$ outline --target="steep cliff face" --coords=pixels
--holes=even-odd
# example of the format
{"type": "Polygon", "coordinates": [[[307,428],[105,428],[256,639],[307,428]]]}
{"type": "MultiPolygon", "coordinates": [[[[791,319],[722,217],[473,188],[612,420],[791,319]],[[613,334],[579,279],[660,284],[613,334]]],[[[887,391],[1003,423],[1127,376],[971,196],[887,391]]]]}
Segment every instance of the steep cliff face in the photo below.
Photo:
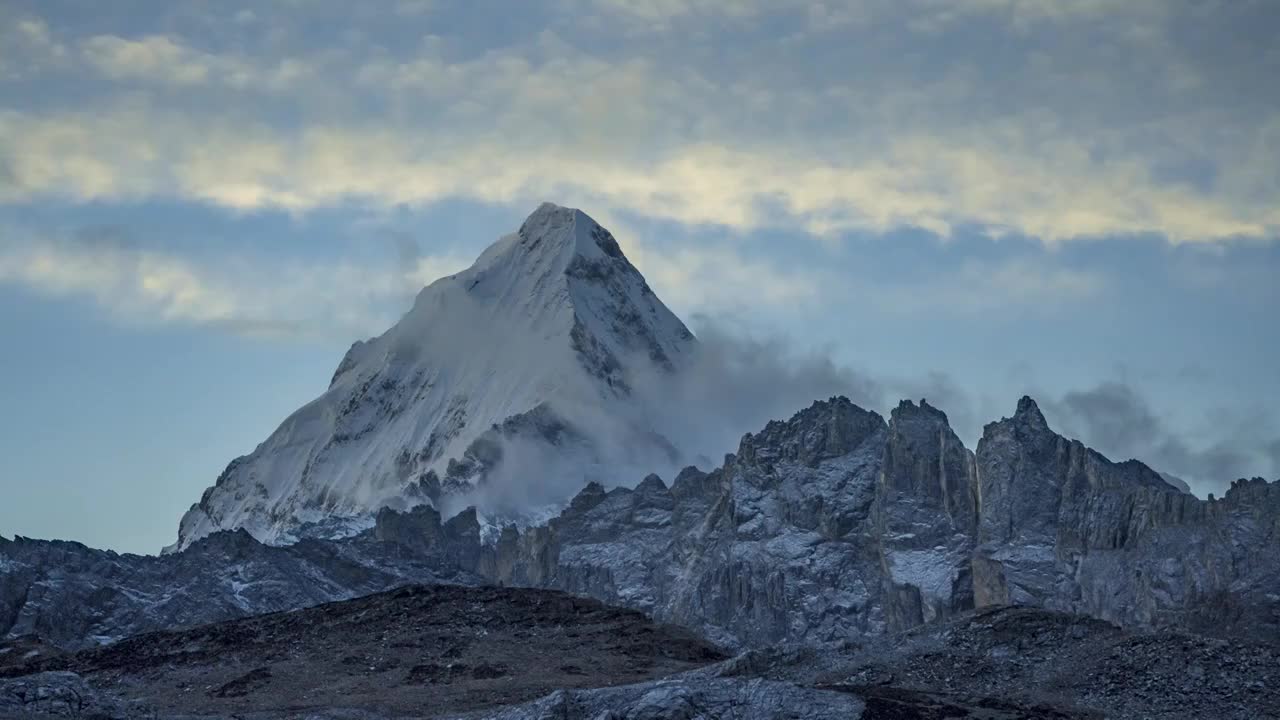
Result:
{"type": "MultiPolygon", "coordinates": [[[[785,422],[772,422],[760,433],[744,437],[738,453],[727,457],[724,466],[708,474],[689,467],[668,487],[656,476],[649,476],[633,489],[589,485],[550,523],[521,532],[509,526],[494,546],[484,547],[478,571],[499,583],[540,585],[577,592],[642,609],[663,620],[697,628],[713,640],[733,646],[789,639],[833,640],[886,629],[879,567],[882,563],[870,521],[888,429],[881,417],[838,398],[818,403],[785,422]]],[[[400,515],[388,511],[386,521],[400,515]]]]}
{"type": "Polygon", "coordinates": [[[633,489],[588,486],[551,522],[522,532],[508,526],[494,545],[483,545],[477,533],[468,543],[469,568],[499,583],[560,588],[645,610],[666,621],[687,625],[728,646],[764,645],[780,641],[826,643],[920,625],[990,604],[1024,604],[1086,614],[1134,627],[1178,626],[1229,634],[1242,627],[1279,629],[1280,484],[1240,481],[1223,500],[1203,501],[1177,490],[1136,460],[1118,463],[1052,432],[1032,400],[1023,398],[1014,416],[988,425],[976,453],[968,451],[950,429],[945,414],[925,403],[900,403],[888,421],[835,397],[743,439],[738,452],[709,474],[689,467],[669,487],[652,475],[633,489]]]}
{"type": "Polygon", "coordinates": [[[1129,540],[1131,519],[1127,514],[1136,493],[1151,489],[1162,495],[1173,489],[1157,473],[1135,461],[1115,464],[1076,441],[1068,440],[1052,432],[1033,400],[1023,397],[1014,416],[988,425],[976,450],[981,508],[978,539],[982,546],[977,565],[975,588],[978,604],[1046,604],[1073,594],[1073,569],[1060,561],[1072,553],[1105,546],[1121,546],[1129,540]]]}
{"type": "Polygon", "coordinates": [[[1280,563],[1276,563],[1279,485],[1260,480],[1235,482],[1224,499],[1204,501],[1179,491],[1137,460],[1114,464],[1097,453],[1051,432],[1033,401],[1023,397],[1014,416],[988,425],[976,452],[982,505],[974,578],[975,599],[979,605],[1017,603],[1084,613],[1131,626],[1203,625],[1213,615],[1219,624],[1235,624],[1246,616],[1268,628],[1280,629],[1280,563]]]}
{"type": "MultiPolygon", "coordinates": [[[[713,641],[732,646],[788,639],[831,641],[886,628],[878,569],[881,562],[870,521],[887,429],[882,417],[839,398],[817,403],[786,422],[772,422],[760,433],[744,437],[738,454],[727,456],[724,466],[708,474],[688,467],[669,486],[652,474],[633,488],[588,485],[548,524],[521,531],[509,525],[493,545],[482,545],[477,529],[465,554],[479,553],[474,570],[500,584],[558,588],[645,610],[662,620],[697,628],[713,641]]],[[[374,532],[411,538],[440,536],[440,518],[419,512],[414,520],[421,528],[405,527],[405,514],[389,510],[380,515],[374,532]]]]}
{"type": "Polygon", "coordinates": [[[725,643],[770,642],[793,638],[826,641],[883,629],[885,622],[873,543],[869,542],[871,516],[887,428],[880,415],[858,408],[842,397],[817,403],[785,422],[771,422],[759,433],[744,437],[737,455],[729,459],[719,473],[718,494],[701,520],[691,524],[691,535],[679,541],[687,550],[660,614],[680,623],[700,622],[725,643]]]}
{"type": "Polygon", "coordinates": [[[947,617],[974,606],[971,559],[978,525],[978,492],[974,457],[950,428],[945,414],[922,400],[919,406],[904,400],[891,414],[881,476],[877,489],[874,541],[878,543],[882,559],[881,571],[887,594],[886,609],[896,627],[907,627],[947,617]]]}

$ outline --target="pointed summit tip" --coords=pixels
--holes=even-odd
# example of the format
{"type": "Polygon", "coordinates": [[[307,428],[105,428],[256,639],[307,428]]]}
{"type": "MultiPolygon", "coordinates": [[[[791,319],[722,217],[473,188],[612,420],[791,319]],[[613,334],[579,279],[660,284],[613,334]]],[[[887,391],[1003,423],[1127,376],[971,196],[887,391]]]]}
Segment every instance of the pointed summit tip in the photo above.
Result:
{"type": "Polygon", "coordinates": [[[922,398],[918,405],[909,399],[904,399],[899,402],[898,406],[891,411],[890,415],[891,421],[895,422],[901,419],[912,417],[927,417],[946,425],[950,424],[945,413],[929,403],[926,399],[922,398]]]}
{"type": "Polygon", "coordinates": [[[552,239],[547,245],[570,249],[573,255],[593,260],[606,258],[621,259],[625,257],[613,235],[580,209],[563,206],[550,202],[542,202],[524,221],[519,228],[518,235],[522,242],[531,247],[543,244],[543,240],[552,239]]]}
{"type": "Polygon", "coordinates": [[[561,217],[574,220],[576,215],[587,216],[581,210],[548,201],[544,201],[527,216],[524,222],[526,224],[537,219],[549,217],[561,217]]]}
{"type": "Polygon", "coordinates": [[[1023,395],[1018,402],[1015,418],[1024,420],[1039,425],[1047,425],[1046,421],[1037,404],[1029,395],[1023,395]]]}
{"type": "Polygon", "coordinates": [[[650,473],[635,487],[635,492],[642,493],[665,492],[669,489],[659,475],[650,473]]]}

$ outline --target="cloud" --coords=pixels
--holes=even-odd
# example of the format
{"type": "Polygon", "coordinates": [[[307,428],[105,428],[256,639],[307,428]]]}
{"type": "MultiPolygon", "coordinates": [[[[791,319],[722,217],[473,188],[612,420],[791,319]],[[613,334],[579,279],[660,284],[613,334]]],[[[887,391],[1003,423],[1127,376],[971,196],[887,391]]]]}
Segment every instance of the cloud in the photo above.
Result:
{"type": "Polygon", "coordinates": [[[657,32],[669,31],[674,23],[691,19],[723,21],[729,19],[747,20],[768,13],[771,9],[786,8],[789,3],[782,1],[772,4],[751,0],[652,0],[648,2],[631,2],[627,0],[561,0],[561,4],[571,13],[594,24],[622,21],[630,23],[632,30],[647,30],[657,32]]]}
{"type": "Polygon", "coordinates": [[[820,271],[780,268],[776,262],[748,256],[736,248],[725,246],[682,246],[671,248],[654,246],[635,240],[625,242],[625,251],[663,300],[674,307],[687,308],[699,313],[732,314],[758,306],[801,308],[822,300],[824,288],[831,285],[832,279],[820,271]]]}
{"type": "Polygon", "coordinates": [[[641,396],[651,398],[653,407],[646,410],[658,419],[653,426],[666,428],[705,469],[719,465],[723,453],[736,451],[743,433],[759,431],[769,421],[787,418],[816,400],[842,394],[865,408],[882,408],[886,390],[880,381],[834,360],[824,349],[799,350],[783,335],[754,333],[700,315],[692,325],[701,344],[691,367],[674,380],[664,374],[635,380],[641,396]]]}
{"type": "Polygon", "coordinates": [[[113,36],[96,36],[85,42],[84,50],[88,62],[111,78],[148,79],[180,85],[205,84],[215,72],[214,65],[224,65],[224,61],[214,56],[194,52],[163,36],[152,36],[133,41],[113,36]]]}
{"type": "MultiPolygon", "coordinates": [[[[759,41],[811,16],[817,5],[675,1],[638,5],[602,1],[585,6],[593,16],[638,15],[645,24],[692,24],[714,58],[669,31],[643,40],[615,34],[606,22],[597,37],[571,31],[576,12],[563,3],[524,7],[531,29],[517,36],[438,36],[443,8],[397,22],[423,22],[421,39],[411,45],[377,44],[367,15],[351,11],[352,32],[329,44],[281,33],[249,36],[233,47],[203,46],[175,34],[91,35],[80,39],[38,23],[41,47],[76,47],[98,83],[59,102],[0,110],[0,202],[12,205],[51,199],[84,202],[159,198],[198,202],[239,211],[270,207],[303,212],[352,201],[376,206],[423,205],[452,198],[525,205],[543,198],[692,225],[719,225],[739,231],[792,227],[820,237],[918,227],[945,236],[960,226],[1057,242],[1086,238],[1158,235],[1176,243],[1275,238],[1280,232],[1276,143],[1280,115],[1265,91],[1224,98],[1222,89],[1262,78],[1280,56],[1234,65],[1212,53],[1190,58],[1169,39],[1179,23],[1208,22],[1205,38],[1226,37],[1242,10],[1205,17],[1161,3],[1000,1],[828,4],[823,11],[858,15],[842,39],[803,31],[791,45],[759,41]],[[1041,25],[1078,24],[1087,53],[1071,37],[1049,44],[1041,25]],[[987,51],[971,39],[1007,37],[1011,58],[987,51]],[[918,37],[920,18],[929,18],[936,39],[918,37]],[[741,20],[721,27],[710,18],[727,16],[741,20]]],[[[42,92],[56,96],[60,76],[51,72],[42,92]]]]}
{"type": "Polygon", "coordinates": [[[452,197],[522,205],[550,195],[590,208],[595,204],[680,223],[724,225],[741,231],[791,225],[817,235],[859,230],[882,233],[900,227],[924,228],[946,235],[955,224],[976,223],[998,232],[1015,232],[1055,242],[1087,236],[1161,234],[1178,243],[1267,236],[1280,218],[1280,209],[1237,207],[1174,187],[1161,187],[1135,167],[1090,167],[1084,151],[1063,147],[1061,155],[1036,159],[1010,153],[998,147],[956,146],[931,137],[901,138],[856,165],[842,166],[779,148],[762,147],[746,151],[711,145],[676,146],[650,158],[605,158],[592,147],[526,144],[494,138],[492,144],[478,144],[404,128],[315,126],[288,130],[130,107],[103,112],[36,116],[10,112],[1,116],[0,160],[13,180],[0,190],[0,201],[14,204],[52,197],[77,202],[164,198],[196,201],[236,210],[271,208],[305,211],[356,200],[381,205],[425,205],[452,197]],[[1008,179],[1035,187],[1033,193],[1019,193],[1008,179]]]}
{"type": "Polygon", "coordinates": [[[1017,257],[995,261],[968,259],[923,278],[890,283],[872,278],[866,280],[862,290],[877,298],[886,312],[913,314],[923,312],[954,314],[979,314],[996,310],[1050,308],[1098,297],[1106,290],[1108,279],[1099,271],[1073,268],[1038,257],[1017,257]]]}
{"type": "Polygon", "coordinates": [[[180,87],[191,86],[224,85],[235,89],[282,90],[306,77],[311,70],[301,62],[288,57],[270,64],[242,56],[204,52],[167,36],[155,35],[132,39],[111,35],[96,35],[82,42],[80,50],[89,66],[111,79],[149,82],[180,87]]]}
{"type": "Polygon", "coordinates": [[[0,283],[14,284],[42,294],[59,297],[88,297],[116,318],[129,323],[207,326],[253,337],[348,339],[383,332],[425,280],[437,278],[464,266],[455,258],[416,255],[397,267],[373,267],[347,263],[301,265],[244,257],[186,258],[136,245],[118,230],[100,228],[53,240],[21,238],[11,229],[0,253],[0,283]]]}
{"type": "Polygon", "coordinates": [[[916,0],[915,5],[921,16],[912,21],[912,26],[924,30],[937,30],[947,25],[981,16],[1005,21],[1016,29],[1025,29],[1036,24],[1077,24],[1085,22],[1103,22],[1124,27],[1126,23],[1157,24],[1168,16],[1170,3],[1159,0],[1128,0],[1122,3],[1111,0],[963,0],[948,2],[937,2],[930,0],[916,0]]]}
{"type": "Polygon", "coordinates": [[[575,428],[550,448],[543,438],[518,435],[498,439],[501,458],[475,490],[445,500],[445,515],[474,504],[490,521],[513,517],[528,522],[531,513],[550,516],[581,488],[585,479],[600,481],[604,486],[633,485],[651,471],[671,479],[682,468],[692,463],[706,470],[719,466],[725,453],[736,452],[744,433],[760,431],[769,421],[788,418],[815,400],[843,394],[867,408],[881,405],[881,387],[860,373],[838,365],[824,352],[800,353],[780,337],[756,337],[701,317],[695,327],[700,343],[683,372],[675,377],[648,364],[646,355],[630,359],[628,383],[635,391],[625,404],[601,404],[599,390],[590,383],[559,389],[552,409],[575,428]],[[672,445],[636,441],[651,428],[660,428],[672,445]]]}
{"type": "Polygon", "coordinates": [[[41,19],[29,17],[8,17],[0,8],[0,80],[18,80],[48,70],[61,64],[67,59],[69,53],[65,45],[55,39],[47,23],[41,19]]]}
{"type": "Polygon", "coordinates": [[[1047,416],[1066,435],[1080,438],[1083,442],[1115,460],[1136,458],[1156,469],[1185,479],[1199,496],[1212,491],[1220,496],[1233,480],[1258,474],[1268,458],[1274,466],[1275,457],[1267,458],[1275,448],[1266,444],[1266,436],[1275,437],[1275,429],[1268,417],[1242,417],[1237,413],[1219,418],[1212,431],[1199,435],[1194,442],[1167,425],[1138,391],[1127,383],[1103,382],[1092,389],[1068,392],[1059,399],[1042,403],[1047,416]]]}
{"type": "Polygon", "coordinates": [[[805,13],[817,29],[868,23],[905,16],[911,28],[921,31],[937,31],[951,24],[977,18],[1002,22],[1021,28],[1040,23],[1064,24],[1103,20],[1116,21],[1139,19],[1154,22],[1166,16],[1169,3],[1158,0],[1131,0],[1127,3],[1108,0],[734,0],[656,0],[640,3],[623,0],[561,0],[567,7],[577,12],[590,11],[613,20],[624,19],[654,31],[668,31],[674,22],[713,19],[757,19],[771,15],[805,13]]]}
{"type": "MultiPolygon", "coordinates": [[[[709,459],[733,450],[741,433],[756,431],[770,420],[783,419],[816,400],[839,394],[849,396],[855,403],[886,415],[898,398],[924,398],[947,413],[951,428],[972,449],[984,426],[1008,406],[1009,398],[990,398],[960,383],[951,374],[937,370],[918,377],[900,377],[857,370],[841,363],[822,348],[799,353],[792,342],[779,335],[753,335],[726,323],[700,317],[694,326],[703,348],[694,368],[673,387],[657,386],[653,391],[672,417],[663,421],[709,459]]],[[[1069,438],[1076,438],[1116,461],[1135,458],[1154,468],[1185,479],[1197,495],[1222,494],[1233,480],[1269,472],[1280,476],[1280,435],[1273,416],[1263,410],[1249,411],[1236,408],[1214,411],[1206,428],[1192,434],[1173,427],[1156,412],[1143,394],[1128,384],[1112,381],[1038,400],[1055,431],[1069,438]]]]}
{"type": "MultiPolygon", "coordinates": [[[[752,334],[725,322],[699,316],[693,325],[701,344],[690,365],[680,377],[638,371],[629,381],[646,404],[629,407],[636,417],[616,409],[582,425],[594,446],[616,448],[614,457],[623,457],[622,448],[635,449],[635,427],[661,426],[679,443],[682,455],[674,463],[663,454],[631,455],[629,461],[595,469],[597,479],[608,485],[634,483],[644,472],[655,471],[668,476],[688,462],[708,470],[719,465],[724,453],[735,452],[743,434],[761,430],[769,421],[784,420],[816,400],[841,395],[886,417],[897,397],[924,398],[947,413],[951,428],[972,449],[983,428],[1012,400],[982,397],[942,371],[911,379],[866,373],[842,364],[822,349],[801,352],[784,336],[752,334]]],[[[1135,458],[1162,472],[1185,478],[1196,495],[1222,494],[1235,478],[1256,474],[1263,462],[1280,463],[1280,439],[1262,440],[1275,427],[1266,416],[1215,417],[1215,431],[1195,443],[1163,421],[1137,389],[1119,382],[1106,383],[1039,401],[1056,432],[1077,439],[1117,461],[1135,458]]],[[[581,487],[582,469],[564,455],[517,443],[506,445],[508,467],[498,469],[489,488],[457,501],[457,509],[469,503],[479,503],[483,512],[511,513],[519,508],[555,506],[581,487]]],[[[581,420],[600,410],[591,403],[572,407],[569,416],[581,420]]]]}

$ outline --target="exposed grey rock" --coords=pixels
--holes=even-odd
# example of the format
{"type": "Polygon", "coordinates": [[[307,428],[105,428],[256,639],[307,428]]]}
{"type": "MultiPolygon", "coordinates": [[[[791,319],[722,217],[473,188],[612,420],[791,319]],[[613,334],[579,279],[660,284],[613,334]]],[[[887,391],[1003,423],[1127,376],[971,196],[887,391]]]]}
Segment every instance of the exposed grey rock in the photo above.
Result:
{"type": "Polygon", "coordinates": [[[771,422],[758,434],[745,436],[737,453],[719,472],[719,493],[701,520],[690,525],[682,544],[689,550],[659,615],[681,623],[700,622],[712,637],[726,643],[757,644],[787,639],[821,641],[882,630],[885,624],[875,549],[869,541],[871,511],[887,429],[881,416],[857,407],[842,397],[815,404],[786,422],[771,422]]]}
{"type": "Polygon", "coordinates": [[[758,679],[723,679],[693,675],[632,686],[572,691],[560,691],[538,701],[485,716],[497,720],[710,720],[714,718],[734,718],[740,720],[854,720],[863,717],[864,703],[853,695],[758,679]]]}
{"type": "Polygon", "coordinates": [[[96,689],[75,673],[65,672],[43,672],[16,678],[0,679],[0,718],[77,718],[87,720],[138,720],[155,717],[145,707],[123,701],[109,693],[96,689]]]}
{"type": "MultiPolygon", "coordinates": [[[[469,557],[449,543],[449,530],[438,529],[451,558],[428,554],[419,542],[417,551],[396,543],[375,541],[369,535],[338,541],[307,540],[288,547],[266,546],[242,531],[218,533],[197,542],[185,552],[160,557],[131,555],[91,549],[75,542],[0,538],[0,639],[31,635],[67,649],[99,644],[142,632],[291,609],[368,594],[410,583],[475,583],[478,579],[457,569],[456,560],[469,557]]],[[[412,537],[407,532],[396,539],[404,541],[412,537]]]]}
{"type": "Polygon", "coordinates": [[[1086,614],[1136,628],[1181,627],[1219,635],[1258,631],[1280,639],[1280,484],[1238,481],[1223,500],[1202,501],[1175,488],[1138,461],[1115,462],[1052,431],[1030,397],[1022,399],[1014,416],[988,425],[975,455],[963,447],[941,412],[925,403],[903,402],[888,421],[835,397],[744,438],[738,451],[711,473],[686,468],[669,487],[650,476],[634,489],[587,486],[551,523],[522,531],[508,526],[495,543],[476,551],[471,540],[460,542],[479,563],[466,566],[498,583],[558,588],[645,610],[660,619],[692,627],[729,648],[781,642],[833,643],[951,617],[976,606],[1026,604],[1086,614]]]}
{"type": "Polygon", "coordinates": [[[922,401],[919,406],[904,400],[891,414],[875,508],[875,534],[883,559],[882,571],[886,587],[885,609],[893,627],[909,627],[949,616],[974,607],[971,561],[978,523],[978,490],[974,457],[949,427],[945,414],[922,401]]]}
{"type": "Polygon", "coordinates": [[[840,398],[816,404],[787,422],[772,422],[759,434],[744,437],[738,455],[727,456],[725,466],[709,474],[686,468],[668,488],[654,475],[633,489],[587,486],[550,524],[521,532],[509,527],[491,550],[492,558],[478,570],[498,582],[559,588],[642,609],[662,620],[697,628],[713,640],[729,646],[803,638],[826,641],[885,628],[878,568],[881,561],[871,538],[870,516],[886,433],[881,417],[840,398]]]}
{"type": "Polygon", "coordinates": [[[1280,640],[1280,485],[1259,480],[1235,482],[1223,500],[1202,501],[1169,485],[1156,472],[1134,460],[1114,464],[1096,452],[1051,432],[1031,398],[1023,398],[1014,416],[987,426],[977,451],[981,503],[979,547],[974,559],[974,587],[977,604],[1028,604],[1091,615],[1132,627],[1193,627],[1201,631],[1262,633],[1280,640]]]}

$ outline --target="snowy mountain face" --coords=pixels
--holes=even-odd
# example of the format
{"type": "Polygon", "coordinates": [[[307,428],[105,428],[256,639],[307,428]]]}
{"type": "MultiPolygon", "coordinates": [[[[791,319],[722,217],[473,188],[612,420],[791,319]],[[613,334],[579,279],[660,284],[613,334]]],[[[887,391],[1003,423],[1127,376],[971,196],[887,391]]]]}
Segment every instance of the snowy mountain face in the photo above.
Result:
{"type": "Polygon", "coordinates": [[[502,517],[546,507],[548,513],[589,479],[612,485],[656,467],[669,467],[678,460],[678,451],[646,417],[646,402],[633,388],[633,377],[676,374],[693,353],[697,340],[661,302],[621,251],[612,235],[579,210],[543,203],[514,234],[498,239],[468,270],[436,281],[420,292],[411,310],[382,336],[353,345],[340,364],[326,393],[294,413],[250,455],[236,459],[181,519],[178,541],[167,550],[180,550],[216,530],[242,528],[264,542],[288,542],[306,535],[341,536],[370,526],[376,509],[428,503],[457,508],[473,503],[502,517]]]}

